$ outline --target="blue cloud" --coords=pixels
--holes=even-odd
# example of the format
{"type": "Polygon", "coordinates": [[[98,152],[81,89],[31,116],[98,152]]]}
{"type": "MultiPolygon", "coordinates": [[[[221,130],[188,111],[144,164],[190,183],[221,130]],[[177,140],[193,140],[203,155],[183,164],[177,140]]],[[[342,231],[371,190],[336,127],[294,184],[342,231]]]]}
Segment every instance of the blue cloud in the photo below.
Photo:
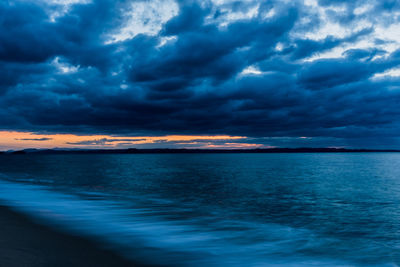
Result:
{"type": "Polygon", "coordinates": [[[8,0],[0,3],[0,69],[2,76],[0,83],[0,125],[4,129],[56,132],[140,134],[222,134],[243,135],[256,138],[273,137],[291,137],[295,144],[298,136],[309,136],[337,144],[337,137],[345,143],[358,145],[372,143],[371,137],[381,140],[395,140],[400,129],[400,112],[397,106],[400,100],[399,77],[384,76],[376,79],[376,74],[398,67],[400,63],[400,50],[385,49],[386,44],[397,44],[395,40],[377,40],[375,27],[351,28],[360,20],[369,20],[373,25],[380,21],[387,26],[394,22],[385,18],[387,14],[400,9],[397,1],[371,1],[372,7],[360,15],[355,10],[363,5],[363,1],[319,1],[319,8],[326,8],[327,18],[300,3],[293,4],[274,1],[229,2],[219,6],[198,1],[180,1],[178,14],[162,25],[158,34],[140,34],[113,43],[108,37],[129,22],[129,14],[122,12],[129,9],[132,1],[94,0],[90,3],[71,5],[66,13],[52,19],[52,12],[61,12],[58,6],[42,2],[8,0]],[[306,33],[315,33],[324,22],[324,18],[338,23],[350,33],[343,36],[334,34],[311,39],[306,33]],[[342,48],[343,53],[331,58],[323,58],[322,53],[342,48]],[[371,46],[359,48],[356,44],[361,41],[371,42],[371,46]],[[344,6],[345,12],[340,14],[331,7],[344,6]],[[251,68],[255,69],[254,74],[242,71],[251,68]],[[247,15],[257,6],[256,15],[247,15]],[[303,60],[315,56],[311,62],[303,60]]]}

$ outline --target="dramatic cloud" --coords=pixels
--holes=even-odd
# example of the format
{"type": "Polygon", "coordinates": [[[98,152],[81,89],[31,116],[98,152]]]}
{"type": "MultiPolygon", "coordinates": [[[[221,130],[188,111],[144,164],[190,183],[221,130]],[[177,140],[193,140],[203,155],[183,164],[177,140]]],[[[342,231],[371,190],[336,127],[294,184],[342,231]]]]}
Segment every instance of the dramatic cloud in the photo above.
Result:
{"type": "MultiPolygon", "coordinates": [[[[75,139],[65,142],[79,146],[91,146],[138,145],[136,136],[188,135],[216,135],[247,136],[244,140],[224,143],[191,140],[185,145],[245,146],[307,146],[392,147],[400,148],[399,134],[400,128],[400,2],[391,0],[345,1],[312,0],[296,1],[227,1],[157,1],[88,0],[60,1],[7,0],[0,2],[0,107],[0,130],[49,134],[66,133],[81,135],[105,135],[100,138],[75,139]],[[125,140],[114,140],[110,135],[126,136],[125,140]]],[[[165,144],[155,141],[152,145],[184,146],[186,141],[175,140],[165,144]]]]}
{"type": "Polygon", "coordinates": [[[75,142],[66,142],[66,144],[73,145],[81,145],[88,146],[95,145],[97,146],[102,145],[100,146],[112,145],[112,143],[117,142],[123,142],[123,144],[133,144],[133,142],[144,141],[147,139],[115,139],[103,138],[101,139],[87,140],[75,142]]]}
{"type": "Polygon", "coordinates": [[[15,140],[24,141],[48,141],[53,139],[51,138],[44,137],[42,138],[20,138],[22,139],[15,138],[15,140]]]}

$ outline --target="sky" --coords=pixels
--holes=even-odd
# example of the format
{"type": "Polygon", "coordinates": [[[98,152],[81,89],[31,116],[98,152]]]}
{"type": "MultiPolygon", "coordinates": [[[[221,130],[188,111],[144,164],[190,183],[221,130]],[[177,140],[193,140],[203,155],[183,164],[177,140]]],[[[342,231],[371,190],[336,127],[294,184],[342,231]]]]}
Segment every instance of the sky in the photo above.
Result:
{"type": "Polygon", "coordinates": [[[165,148],[246,148],[301,147],[389,148],[400,149],[400,1],[396,0],[265,0],[234,1],[230,0],[181,1],[167,0],[1,0],[0,6],[0,150],[61,147],[74,148],[165,148]]]}

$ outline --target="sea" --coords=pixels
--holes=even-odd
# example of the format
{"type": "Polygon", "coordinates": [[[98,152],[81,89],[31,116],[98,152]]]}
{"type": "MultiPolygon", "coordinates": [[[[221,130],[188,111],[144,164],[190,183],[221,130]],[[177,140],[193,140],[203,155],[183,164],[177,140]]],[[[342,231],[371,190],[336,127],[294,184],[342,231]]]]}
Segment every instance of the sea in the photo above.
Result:
{"type": "Polygon", "coordinates": [[[200,154],[55,154],[0,155],[0,203],[26,215],[35,221],[53,228],[88,238],[133,260],[161,266],[400,266],[400,153],[278,153],[274,154],[250,153],[226,153],[222,154],[204,153],[200,154]]]}

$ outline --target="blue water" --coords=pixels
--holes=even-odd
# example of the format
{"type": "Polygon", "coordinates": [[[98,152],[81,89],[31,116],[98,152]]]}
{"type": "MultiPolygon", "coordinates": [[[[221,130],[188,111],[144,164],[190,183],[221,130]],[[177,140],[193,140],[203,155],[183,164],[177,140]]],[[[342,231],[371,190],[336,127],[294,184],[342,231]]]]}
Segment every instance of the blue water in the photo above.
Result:
{"type": "Polygon", "coordinates": [[[303,154],[165,154],[119,155],[0,155],[0,203],[30,215],[35,220],[51,226],[95,239],[104,246],[113,249],[133,259],[168,266],[391,266],[398,266],[400,262],[400,153],[307,153],[303,154]]]}

